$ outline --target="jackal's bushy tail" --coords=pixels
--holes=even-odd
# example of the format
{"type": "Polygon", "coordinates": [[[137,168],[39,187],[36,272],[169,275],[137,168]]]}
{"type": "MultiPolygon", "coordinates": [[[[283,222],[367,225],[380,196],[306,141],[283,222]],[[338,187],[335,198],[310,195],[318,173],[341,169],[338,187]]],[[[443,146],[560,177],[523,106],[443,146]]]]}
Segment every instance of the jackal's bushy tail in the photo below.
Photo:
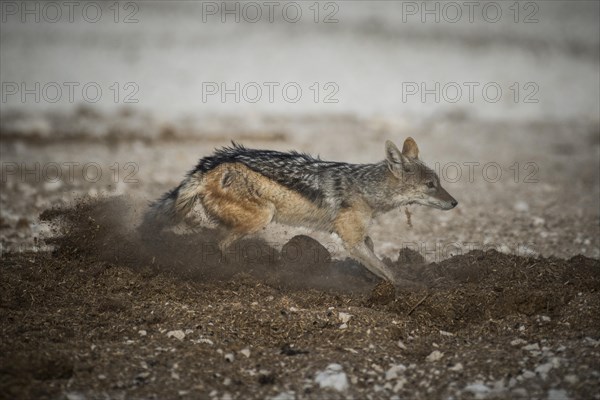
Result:
{"type": "Polygon", "coordinates": [[[163,229],[181,222],[185,216],[189,214],[198,200],[199,193],[202,177],[200,171],[194,171],[189,173],[179,186],[165,193],[157,200],[151,203],[148,210],[144,215],[142,223],[138,229],[144,236],[158,233],[163,229]]]}

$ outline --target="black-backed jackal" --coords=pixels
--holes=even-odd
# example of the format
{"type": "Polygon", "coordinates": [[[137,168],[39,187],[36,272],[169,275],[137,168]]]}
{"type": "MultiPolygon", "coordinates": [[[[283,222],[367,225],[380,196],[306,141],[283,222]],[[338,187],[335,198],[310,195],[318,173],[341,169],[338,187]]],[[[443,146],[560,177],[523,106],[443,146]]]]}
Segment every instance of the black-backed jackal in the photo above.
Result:
{"type": "Polygon", "coordinates": [[[239,238],[256,232],[272,221],[290,225],[307,227],[337,234],[351,256],[379,277],[398,284],[409,283],[395,277],[393,271],[377,257],[368,243],[367,230],[373,217],[400,206],[414,203],[446,210],[454,208],[458,203],[441,185],[438,176],[418,158],[418,148],[413,138],[406,138],[401,152],[390,140],[385,144],[386,160],[371,164],[353,164],[326,161],[301,153],[249,149],[237,144],[217,150],[213,155],[203,158],[178,186],[153,203],[143,222],[142,229],[156,232],[167,226],[179,223],[199,203],[207,216],[225,229],[226,233],[219,245],[222,252],[239,238]]]}

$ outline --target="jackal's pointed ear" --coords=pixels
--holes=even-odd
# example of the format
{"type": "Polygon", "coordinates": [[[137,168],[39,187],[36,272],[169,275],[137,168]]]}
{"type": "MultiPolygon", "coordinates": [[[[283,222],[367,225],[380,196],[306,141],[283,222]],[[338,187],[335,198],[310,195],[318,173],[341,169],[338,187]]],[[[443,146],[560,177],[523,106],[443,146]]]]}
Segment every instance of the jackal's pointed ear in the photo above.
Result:
{"type": "Polygon", "coordinates": [[[387,140],[385,144],[386,158],[387,162],[393,164],[402,164],[403,160],[403,158],[402,154],[395,144],[391,141],[387,140]]]}
{"type": "Polygon", "coordinates": [[[395,144],[388,140],[385,145],[387,165],[391,172],[396,175],[400,174],[402,170],[409,168],[410,161],[407,157],[402,154],[395,144]]]}
{"type": "Polygon", "coordinates": [[[405,141],[403,145],[402,154],[407,157],[411,159],[418,159],[419,150],[418,147],[416,143],[412,137],[408,137],[405,141]]]}

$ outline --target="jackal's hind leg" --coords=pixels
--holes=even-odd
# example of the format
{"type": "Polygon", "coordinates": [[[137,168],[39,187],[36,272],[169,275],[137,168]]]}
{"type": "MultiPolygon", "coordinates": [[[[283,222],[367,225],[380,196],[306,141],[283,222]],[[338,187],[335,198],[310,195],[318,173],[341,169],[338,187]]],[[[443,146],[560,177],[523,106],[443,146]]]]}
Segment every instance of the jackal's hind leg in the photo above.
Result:
{"type": "Polygon", "coordinates": [[[235,242],[244,237],[259,231],[267,225],[273,219],[274,209],[271,205],[267,204],[259,205],[246,203],[236,205],[228,204],[228,212],[218,215],[226,232],[223,237],[219,242],[219,248],[222,260],[230,259],[235,250],[231,248],[235,242]]]}

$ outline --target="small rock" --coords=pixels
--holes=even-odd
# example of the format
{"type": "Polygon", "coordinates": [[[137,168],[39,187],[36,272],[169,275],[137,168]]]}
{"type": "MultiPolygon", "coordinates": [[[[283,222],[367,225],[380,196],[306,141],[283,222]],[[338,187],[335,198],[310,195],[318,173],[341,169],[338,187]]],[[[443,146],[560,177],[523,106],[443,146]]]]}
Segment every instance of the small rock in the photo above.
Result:
{"type": "Polygon", "coordinates": [[[244,355],[247,358],[249,358],[251,353],[249,348],[245,348],[241,350],[240,349],[240,354],[244,355]]]}
{"type": "Polygon", "coordinates": [[[339,312],[338,315],[339,320],[344,324],[348,322],[352,316],[351,314],[343,312],[339,312]]]}
{"type": "Polygon", "coordinates": [[[171,331],[167,332],[167,337],[173,337],[181,341],[182,340],[185,338],[185,333],[181,330],[173,330],[175,331],[171,331]]]}
{"type": "Polygon", "coordinates": [[[533,371],[527,370],[526,370],[520,375],[525,379],[530,379],[535,377],[536,375],[533,371]]]}
{"type": "Polygon", "coordinates": [[[145,336],[147,335],[147,331],[145,330],[139,330],[138,333],[140,336],[145,336]]]}
{"type": "Polygon", "coordinates": [[[509,343],[513,346],[518,346],[527,343],[524,339],[519,338],[514,340],[513,340],[509,343]]]}
{"type": "Polygon", "coordinates": [[[397,346],[400,348],[404,350],[407,350],[407,348],[405,344],[404,345],[403,341],[399,340],[398,339],[397,346]]]}
{"type": "Polygon", "coordinates": [[[136,375],[135,378],[138,381],[143,381],[149,377],[150,376],[150,372],[144,371],[146,372],[142,372],[136,375]]]}
{"type": "Polygon", "coordinates": [[[346,375],[343,371],[343,369],[341,365],[334,363],[328,365],[326,369],[318,372],[315,378],[315,382],[318,383],[321,388],[332,388],[338,391],[345,391],[348,387],[348,380],[346,375]]]}
{"type": "Polygon", "coordinates": [[[463,370],[464,368],[462,364],[460,362],[449,368],[450,371],[459,372],[463,370]]]}
{"type": "Polygon", "coordinates": [[[522,399],[528,398],[528,393],[526,389],[524,388],[514,388],[511,392],[514,394],[515,398],[524,398],[522,399]]]}
{"type": "Polygon", "coordinates": [[[467,385],[464,390],[473,393],[477,398],[481,398],[483,394],[484,395],[490,392],[491,390],[490,388],[481,382],[475,382],[475,383],[467,385]]]}
{"type": "Polygon", "coordinates": [[[347,329],[348,327],[349,326],[345,323],[342,323],[339,327],[339,329],[347,329]]]}
{"type": "Polygon", "coordinates": [[[536,226],[543,226],[545,223],[545,219],[540,217],[535,217],[535,215],[532,219],[533,221],[533,225],[536,226]]]}
{"type": "Polygon", "coordinates": [[[540,347],[538,343],[534,343],[532,344],[527,345],[521,348],[524,350],[529,351],[539,351],[540,349],[540,347]]]}
{"type": "Polygon", "coordinates": [[[407,383],[407,379],[403,377],[401,377],[393,388],[393,392],[396,393],[403,389],[404,385],[407,383]]]}
{"type": "Polygon", "coordinates": [[[226,353],[224,357],[227,362],[233,362],[235,359],[234,354],[232,353],[226,353]]]}
{"type": "Polygon", "coordinates": [[[406,368],[407,367],[402,364],[392,366],[387,372],[386,370],[385,378],[386,380],[390,380],[398,378],[405,370],[406,372],[406,368]]]}
{"type": "Polygon", "coordinates": [[[456,336],[453,333],[441,330],[438,332],[443,336],[451,337],[456,336]]]}
{"type": "Polygon", "coordinates": [[[575,375],[571,374],[564,376],[564,380],[568,383],[572,384],[573,385],[577,384],[579,382],[579,378],[575,375]]]}
{"type": "Polygon", "coordinates": [[[443,356],[444,354],[441,352],[437,350],[435,350],[426,357],[426,361],[431,362],[439,361],[443,356]]]}
{"type": "Polygon", "coordinates": [[[286,392],[282,392],[275,396],[270,398],[270,400],[294,400],[296,399],[294,391],[288,391],[286,392]]]}
{"type": "Polygon", "coordinates": [[[551,362],[547,362],[549,363],[542,364],[538,366],[535,368],[535,372],[539,374],[544,380],[546,379],[549,372],[554,366],[551,362]]]}
{"type": "Polygon", "coordinates": [[[568,393],[563,389],[550,389],[548,392],[548,400],[569,400],[568,393]]]}

